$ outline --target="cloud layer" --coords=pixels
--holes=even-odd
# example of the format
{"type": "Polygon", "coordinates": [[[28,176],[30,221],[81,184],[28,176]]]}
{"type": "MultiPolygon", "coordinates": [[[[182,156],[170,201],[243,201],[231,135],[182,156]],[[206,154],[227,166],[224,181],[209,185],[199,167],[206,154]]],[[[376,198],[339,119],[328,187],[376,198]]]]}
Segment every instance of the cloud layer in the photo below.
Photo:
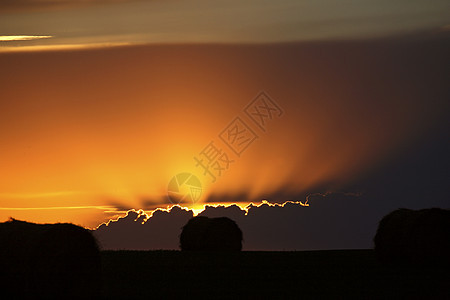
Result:
{"type": "MultiPolygon", "coordinates": [[[[336,193],[330,193],[319,197],[311,196],[312,204],[308,207],[289,202],[284,205],[263,204],[259,206],[250,205],[246,211],[235,205],[214,207],[208,206],[199,216],[217,217],[225,216],[235,220],[243,232],[244,236],[243,250],[294,250],[371,248],[378,221],[386,211],[368,212],[374,208],[360,197],[336,193]]],[[[192,211],[175,206],[170,211],[156,210],[150,218],[141,211],[129,211],[127,215],[116,220],[102,225],[94,232],[103,249],[133,249],[137,250],[160,249],[178,249],[178,238],[182,228],[193,215],[192,211]]]]}
{"type": "Polygon", "coordinates": [[[172,1],[149,0],[145,1],[121,0],[51,0],[47,1],[31,0],[0,0],[0,13],[5,12],[0,19],[1,34],[54,35],[55,39],[43,40],[33,43],[16,42],[9,50],[39,46],[45,49],[77,48],[94,44],[106,45],[154,43],[250,43],[361,38],[387,36],[420,31],[432,31],[448,24],[449,14],[448,1],[435,0],[431,6],[430,1],[418,0],[412,1],[400,0],[395,3],[386,1],[348,1],[341,3],[334,1],[305,1],[285,0],[276,2],[267,0],[233,1],[208,1],[204,0],[172,1]]]}

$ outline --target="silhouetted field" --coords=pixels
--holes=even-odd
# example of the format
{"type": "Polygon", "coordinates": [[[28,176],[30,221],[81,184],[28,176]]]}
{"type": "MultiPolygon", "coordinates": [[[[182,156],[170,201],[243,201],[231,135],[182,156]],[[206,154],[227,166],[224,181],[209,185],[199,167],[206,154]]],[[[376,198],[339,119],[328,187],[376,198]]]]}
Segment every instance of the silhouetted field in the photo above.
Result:
{"type": "Polygon", "coordinates": [[[257,299],[280,298],[343,298],[354,297],[366,299],[381,298],[435,298],[450,299],[450,281],[449,268],[444,266],[435,267],[401,266],[388,266],[377,263],[373,250],[337,250],[333,251],[270,252],[230,252],[226,253],[167,251],[102,251],[103,273],[103,293],[106,298],[140,297],[138,299],[191,298],[248,298],[257,299]]]}

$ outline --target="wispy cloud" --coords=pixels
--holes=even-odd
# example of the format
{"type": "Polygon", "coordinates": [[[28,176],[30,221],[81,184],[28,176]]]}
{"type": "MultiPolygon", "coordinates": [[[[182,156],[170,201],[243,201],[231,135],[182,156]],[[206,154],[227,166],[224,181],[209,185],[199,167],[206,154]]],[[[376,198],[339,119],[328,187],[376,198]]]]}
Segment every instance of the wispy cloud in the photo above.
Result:
{"type": "Polygon", "coordinates": [[[0,36],[0,42],[9,41],[25,41],[41,39],[46,39],[51,38],[54,36],[41,35],[43,36],[29,35],[9,35],[5,36],[0,36]]]}
{"type": "MultiPolygon", "coordinates": [[[[102,48],[106,48],[122,46],[128,46],[134,44],[128,43],[89,43],[87,44],[68,44],[58,45],[60,44],[54,45],[53,44],[47,45],[20,46],[10,46],[0,47],[0,53],[7,52],[23,52],[44,51],[57,51],[62,50],[60,51],[69,50],[67,51],[76,50],[91,49],[102,48]]],[[[138,45],[137,42],[135,45],[138,45]]]]}
{"type": "Polygon", "coordinates": [[[0,207],[0,210],[5,210],[9,211],[9,210],[13,211],[21,210],[19,211],[32,210],[53,210],[74,209],[97,209],[107,211],[109,211],[113,208],[110,206],[58,206],[56,207],[0,207]]]}
{"type": "Polygon", "coordinates": [[[116,45],[116,43],[146,44],[169,43],[268,43],[313,40],[368,38],[433,31],[448,23],[449,14],[445,1],[437,1],[431,8],[427,0],[414,0],[415,5],[410,5],[410,0],[399,0],[400,3],[382,2],[374,0],[360,1],[352,0],[344,5],[332,0],[322,1],[308,0],[304,1],[288,0],[276,1],[264,0],[234,1],[224,0],[213,1],[201,0],[173,1],[143,0],[1,0],[0,5],[0,26],[3,34],[28,33],[52,33],[53,39],[36,41],[31,45],[18,41],[1,48],[3,52],[17,51],[23,47],[42,46],[46,48],[27,48],[26,51],[74,49],[76,45],[84,45],[94,43],[101,46],[116,45]],[[168,16],[177,22],[167,22],[168,16]]]}

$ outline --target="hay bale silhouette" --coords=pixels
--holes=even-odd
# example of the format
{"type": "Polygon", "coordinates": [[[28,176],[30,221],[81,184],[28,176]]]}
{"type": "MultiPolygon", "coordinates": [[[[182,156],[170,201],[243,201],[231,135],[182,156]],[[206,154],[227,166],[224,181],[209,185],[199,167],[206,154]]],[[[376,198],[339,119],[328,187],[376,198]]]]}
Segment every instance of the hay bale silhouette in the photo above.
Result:
{"type": "Polygon", "coordinates": [[[385,216],[380,222],[377,232],[374,238],[375,250],[378,259],[383,262],[403,264],[410,263],[433,264],[446,264],[450,263],[450,211],[437,208],[432,208],[415,211],[408,209],[398,209],[385,216]]]}
{"type": "Polygon", "coordinates": [[[236,223],[232,220],[226,217],[212,218],[201,216],[190,219],[186,225],[182,229],[180,236],[180,248],[184,251],[241,251],[242,247],[242,232],[236,223]]]}
{"type": "Polygon", "coordinates": [[[13,220],[0,224],[0,263],[2,278],[8,277],[7,281],[2,281],[3,288],[15,295],[42,298],[62,297],[67,298],[91,298],[100,296],[101,278],[101,270],[100,253],[95,239],[89,231],[81,227],[71,224],[37,224],[13,220]]]}

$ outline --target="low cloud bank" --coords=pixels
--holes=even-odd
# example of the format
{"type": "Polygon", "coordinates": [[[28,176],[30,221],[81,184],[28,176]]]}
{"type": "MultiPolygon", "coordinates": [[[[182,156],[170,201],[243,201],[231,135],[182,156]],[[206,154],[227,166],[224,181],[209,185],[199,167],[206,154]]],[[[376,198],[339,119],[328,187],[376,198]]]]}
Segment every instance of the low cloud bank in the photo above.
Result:
{"type": "MultiPolygon", "coordinates": [[[[308,207],[295,203],[288,202],[284,206],[267,203],[259,206],[251,205],[244,210],[235,205],[214,207],[209,205],[198,215],[212,217],[229,217],[237,223],[243,232],[244,236],[243,250],[307,250],[373,248],[373,239],[379,220],[383,215],[385,211],[373,212],[373,206],[358,195],[329,193],[313,199],[308,207]]],[[[130,210],[127,215],[107,224],[102,224],[94,233],[103,249],[128,249],[139,250],[162,249],[179,249],[179,236],[181,229],[194,214],[192,211],[175,206],[168,211],[156,210],[150,217],[141,211],[130,210]]]]}

